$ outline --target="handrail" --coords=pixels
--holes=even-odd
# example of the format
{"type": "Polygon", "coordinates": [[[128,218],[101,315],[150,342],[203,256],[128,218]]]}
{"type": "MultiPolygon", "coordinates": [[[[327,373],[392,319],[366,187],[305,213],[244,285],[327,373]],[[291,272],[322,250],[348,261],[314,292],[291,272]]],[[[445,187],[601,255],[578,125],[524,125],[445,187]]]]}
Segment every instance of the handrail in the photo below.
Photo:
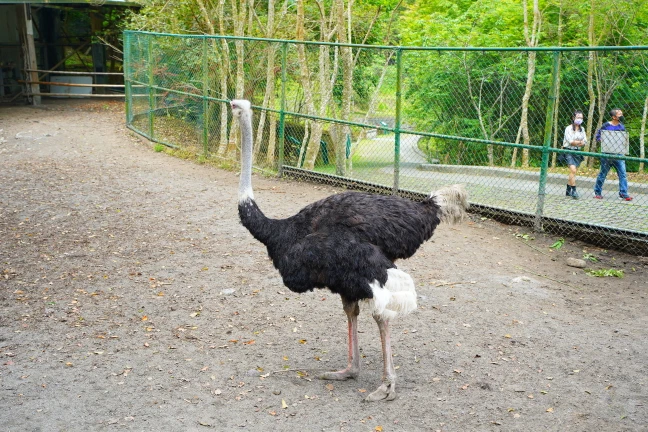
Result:
{"type": "Polygon", "coordinates": [[[593,51],[627,51],[648,50],[648,45],[632,46],[604,46],[582,47],[428,47],[406,46],[378,45],[309,41],[304,41],[284,39],[277,39],[254,37],[210,35],[173,34],[141,31],[127,30],[124,34],[143,34],[155,36],[189,38],[193,38],[197,39],[204,38],[270,42],[275,43],[287,43],[307,45],[329,46],[389,50],[420,51],[475,51],[480,52],[503,51],[512,51],[523,52],[536,51],[540,52],[565,51],[582,51],[586,52],[593,51]]]}

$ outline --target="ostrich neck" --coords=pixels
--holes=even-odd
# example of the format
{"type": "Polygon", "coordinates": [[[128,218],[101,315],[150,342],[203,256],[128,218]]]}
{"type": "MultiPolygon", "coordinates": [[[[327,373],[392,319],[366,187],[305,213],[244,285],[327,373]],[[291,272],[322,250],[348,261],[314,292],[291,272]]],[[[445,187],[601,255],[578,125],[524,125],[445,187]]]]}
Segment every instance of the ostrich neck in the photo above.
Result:
{"type": "Polygon", "coordinates": [[[241,135],[241,168],[239,188],[239,202],[242,202],[254,199],[251,182],[252,166],[252,149],[253,145],[252,134],[252,128],[251,113],[246,110],[241,113],[241,115],[239,119],[241,135]]]}

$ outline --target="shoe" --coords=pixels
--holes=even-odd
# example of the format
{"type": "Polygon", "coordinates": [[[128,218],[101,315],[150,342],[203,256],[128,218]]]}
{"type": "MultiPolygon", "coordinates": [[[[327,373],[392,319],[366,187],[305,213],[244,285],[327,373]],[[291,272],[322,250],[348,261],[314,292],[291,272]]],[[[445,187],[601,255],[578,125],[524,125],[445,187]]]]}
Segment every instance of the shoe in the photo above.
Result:
{"type": "Polygon", "coordinates": [[[569,185],[567,185],[566,188],[566,196],[568,197],[572,197],[573,195],[573,187],[569,185]]]}
{"type": "Polygon", "coordinates": [[[626,194],[627,195],[619,194],[619,198],[620,198],[626,201],[632,201],[633,199],[634,198],[630,196],[626,194]]]}
{"type": "Polygon", "coordinates": [[[594,198],[597,199],[603,199],[603,196],[601,195],[595,195],[594,198]]]}
{"type": "Polygon", "coordinates": [[[577,191],[576,187],[574,185],[571,190],[571,196],[573,199],[578,200],[580,198],[580,194],[577,191]]]}

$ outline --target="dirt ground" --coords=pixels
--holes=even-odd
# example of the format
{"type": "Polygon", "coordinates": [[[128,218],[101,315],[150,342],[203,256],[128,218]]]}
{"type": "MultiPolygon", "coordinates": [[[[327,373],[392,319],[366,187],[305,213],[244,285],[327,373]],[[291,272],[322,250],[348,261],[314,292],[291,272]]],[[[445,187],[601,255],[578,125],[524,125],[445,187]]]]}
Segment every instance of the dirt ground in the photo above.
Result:
{"type": "MultiPolygon", "coordinates": [[[[475,214],[461,226],[442,226],[414,257],[398,264],[417,282],[420,309],[392,325],[398,396],[393,402],[363,403],[362,398],[379,385],[382,369],[379,335],[372,317],[360,313],[360,341],[363,369],[357,381],[335,382],[318,381],[316,372],[346,367],[346,319],[338,297],[324,290],[298,296],[285,288],[262,247],[237,221],[237,174],[158,153],[125,128],[123,112],[119,103],[45,102],[44,108],[0,107],[0,424],[3,431],[238,431],[648,431],[648,388],[647,287],[648,259],[600,249],[568,239],[560,250],[549,249],[556,237],[529,234],[526,229],[503,225],[475,214]],[[568,257],[581,258],[586,252],[600,259],[590,269],[623,269],[626,277],[594,277],[565,264],[568,257]]],[[[336,192],[332,187],[253,176],[257,201],[268,216],[287,217],[308,203],[336,192]]]]}

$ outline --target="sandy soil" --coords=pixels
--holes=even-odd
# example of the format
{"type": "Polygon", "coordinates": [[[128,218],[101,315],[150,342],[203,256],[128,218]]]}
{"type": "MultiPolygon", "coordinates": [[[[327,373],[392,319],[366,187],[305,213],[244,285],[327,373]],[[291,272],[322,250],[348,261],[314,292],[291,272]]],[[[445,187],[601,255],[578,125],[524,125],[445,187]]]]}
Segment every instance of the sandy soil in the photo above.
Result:
{"type": "MultiPolygon", "coordinates": [[[[382,368],[379,334],[371,317],[360,313],[362,371],[357,381],[331,382],[316,380],[317,372],[346,366],[346,319],[338,297],[324,290],[298,296],[285,288],[263,249],[239,223],[236,208],[237,174],[157,153],[126,129],[118,103],[46,103],[45,108],[0,107],[0,379],[0,423],[4,431],[192,431],[196,430],[309,431],[648,431],[647,259],[606,251],[567,239],[561,250],[549,249],[556,237],[523,238],[528,231],[471,215],[471,220],[454,227],[442,226],[413,258],[398,264],[417,281],[419,311],[393,324],[393,341],[399,397],[393,402],[363,403],[362,398],[379,384],[382,368]],[[625,278],[598,278],[565,264],[567,257],[582,258],[585,250],[599,259],[591,269],[624,269],[625,278]]],[[[331,187],[254,176],[258,204],[271,217],[289,216],[310,202],[337,192],[331,187]]]]}

